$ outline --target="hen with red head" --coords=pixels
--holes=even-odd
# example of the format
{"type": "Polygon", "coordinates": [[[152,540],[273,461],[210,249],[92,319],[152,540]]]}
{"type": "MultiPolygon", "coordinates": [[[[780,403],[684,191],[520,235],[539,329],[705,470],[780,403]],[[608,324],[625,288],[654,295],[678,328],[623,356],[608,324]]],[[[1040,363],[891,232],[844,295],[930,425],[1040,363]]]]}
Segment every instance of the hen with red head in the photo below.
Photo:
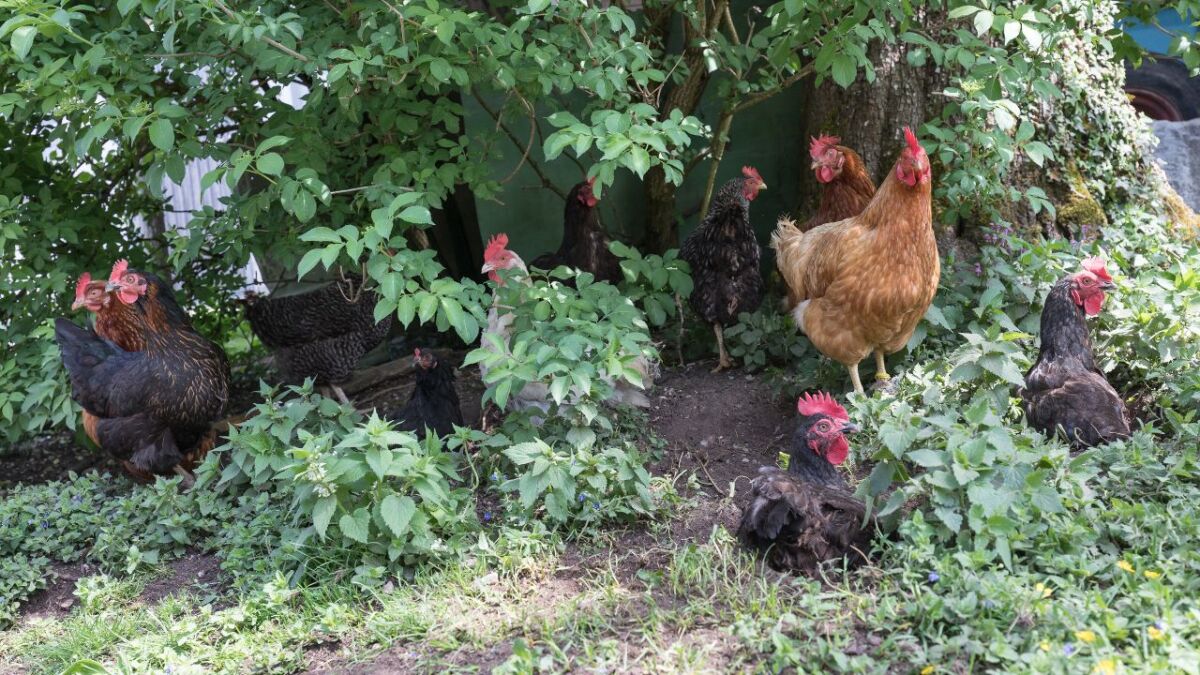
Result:
{"type": "Polygon", "coordinates": [[[789,447],[790,459],[787,472],[765,466],[751,483],[751,502],[744,512],[737,535],[745,544],[766,554],[770,565],[779,570],[811,571],[821,563],[846,558],[853,564],[864,560],[874,529],[873,524],[863,528],[864,504],[858,500],[835,467],[845,461],[850,450],[846,435],[858,431],[843,408],[828,393],[801,396],[796,407],[800,416],[789,447]]]}
{"type": "Polygon", "coordinates": [[[680,257],[689,263],[694,285],[689,301],[696,313],[713,328],[717,340],[719,359],[713,373],[733,366],[724,345],[723,327],[736,321],[739,313],[755,311],[762,302],[764,286],[760,270],[761,253],[750,219],[750,204],[767,186],[755,168],[747,166],[742,169],[742,176],[726,182],[715,195],[703,221],[685,240],[680,250],[680,257]]]}
{"type": "MultiPolygon", "coordinates": [[[[539,269],[552,270],[563,265],[591,273],[596,280],[616,284],[622,277],[619,260],[609,249],[609,239],[599,221],[598,199],[593,192],[595,178],[591,178],[574,186],[568,195],[564,206],[563,236],[557,252],[544,254],[533,260],[532,266],[539,269]]],[[[567,283],[573,285],[573,280],[568,279],[567,283]]]]}
{"type": "Polygon", "coordinates": [[[817,210],[809,220],[797,226],[800,232],[805,232],[827,223],[835,222],[859,215],[870,201],[876,189],[860,156],[850,148],[839,144],[840,138],[826,135],[811,139],[810,153],[814,175],[820,186],[820,202],[817,210]]]}
{"type": "Polygon", "coordinates": [[[1061,279],[1053,286],[1044,306],[1041,319],[1041,343],[1038,359],[1026,376],[1026,386],[1021,393],[1027,420],[1030,425],[1049,435],[1060,433],[1076,448],[1089,447],[1130,436],[1128,412],[1124,403],[1096,364],[1086,318],[1100,313],[1107,292],[1116,289],[1102,259],[1093,257],[1082,261],[1082,269],[1061,279]]]}

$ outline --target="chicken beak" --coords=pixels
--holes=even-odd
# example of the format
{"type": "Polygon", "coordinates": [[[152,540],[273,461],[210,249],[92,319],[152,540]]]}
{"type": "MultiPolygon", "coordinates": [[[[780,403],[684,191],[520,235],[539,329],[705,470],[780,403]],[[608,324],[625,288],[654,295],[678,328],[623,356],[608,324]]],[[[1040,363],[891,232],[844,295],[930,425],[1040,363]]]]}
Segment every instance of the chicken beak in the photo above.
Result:
{"type": "Polygon", "coordinates": [[[861,431],[861,427],[860,427],[852,422],[844,422],[841,430],[843,434],[855,433],[861,431]]]}
{"type": "Polygon", "coordinates": [[[811,164],[811,170],[816,170],[822,166],[820,162],[814,160],[811,164]]]}
{"type": "Polygon", "coordinates": [[[758,190],[759,192],[764,191],[767,189],[767,185],[765,183],[761,182],[759,184],[758,190]]]}
{"type": "Polygon", "coordinates": [[[118,282],[108,281],[105,287],[106,292],[122,291],[122,285],[118,282]]]}
{"type": "Polygon", "coordinates": [[[76,300],[72,303],[71,310],[76,312],[80,308],[86,305],[86,300],[76,300]]]}
{"type": "Polygon", "coordinates": [[[481,269],[481,273],[488,273],[493,272],[496,268],[490,263],[485,263],[481,269]]]}
{"type": "Polygon", "coordinates": [[[1117,289],[1117,286],[1113,282],[1109,281],[1102,281],[1100,285],[1100,289],[1104,291],[1113,291],[1117,289]]]}

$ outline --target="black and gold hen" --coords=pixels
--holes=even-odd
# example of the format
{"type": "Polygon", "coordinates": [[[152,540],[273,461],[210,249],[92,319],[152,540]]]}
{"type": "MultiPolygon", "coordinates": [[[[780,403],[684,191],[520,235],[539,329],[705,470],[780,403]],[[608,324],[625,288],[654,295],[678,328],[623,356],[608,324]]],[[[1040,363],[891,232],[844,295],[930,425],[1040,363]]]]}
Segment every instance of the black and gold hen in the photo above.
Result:
{"type": "Polygon", "coordinates": [[[1130,436],[1129,416],[1125,404],[1095,363],[1091,341],[1085,317],[1099,314],[1107,291],[1115,287],[1102,259],[1090,258],[1082,261],[1083,269],[1056,282],[1045,302],[1041,318],[1041,344],[1038,359],[1026,376],[1026,385],[1021,394],[1027,420],[1030,425],[1048,435],[1061,432],[1075,448],[1086,448],[1130,436]]]}
{"type": "Polygon", "coordinates": [[[155,275],[126,268],[122,262],[115,266],[108,287],[120,302],[135,307],[146,341],[141,351],[126,351],[92,331],[60,318],[56,322],[56,336],[72,385],[74,399],[90,414],[85,419],[86,431],[102,448],[135,470],[130,473],[157,474],[179,473],[190,484],[190,473],[216,441],[215,423],[221,419],[230,395],[230,368],[223,350],[194,330],[169,287],[155,275]]]}
{"type": "Polygon", "coordinates": [[[753,481],[751,502],[743,513],[737,536],[746,545],[764,554],[772,568],[783,571],[811,572],[823,562],[845,558],[853,565],[865,561],[874,531],[873,522],[863,526],[865,506],[853,493],[835,467],[846,459],[850,447],[844,435],[858,430],[842,407],[827,394],[800,397],[797,406],[800,416],[789,447],[790,461],[786,472],[774,467],[764,467],[753,481]]]}
{"type": "Polygon", "coordinates": [[[760,269],[761,252],[749,219],[749,205],[766,186],[754,167],[743,167],[743,177],[728,181],[717,193],[703,221],[685,241],[680,251],[680,257],[687,261],[691,269],[694,287],[689,299],[692,308],[703,320],[713,326],[719,348],[719,361],[713,372],[733,367],[723,342],[723,327],[736,321],[740,312],[753,312],[761,303],[765,291],[760,269]]]}
{"type": "Polygon", "coordinates": [[[330,387],[342,403],[350,404],[340,385],[348,380],[361,357],[382,342],[391,328],[392,318],[390,314],[378,323],[373,317],[378,295],[364,288],[357,277],[351,276],[306,292],[288,295],[263,297],[251,296],[245,300],[246,314],[253,331],[274,356],[276,367],[285,381],[295,383],[311,377],[320,385],[330,387]]]}

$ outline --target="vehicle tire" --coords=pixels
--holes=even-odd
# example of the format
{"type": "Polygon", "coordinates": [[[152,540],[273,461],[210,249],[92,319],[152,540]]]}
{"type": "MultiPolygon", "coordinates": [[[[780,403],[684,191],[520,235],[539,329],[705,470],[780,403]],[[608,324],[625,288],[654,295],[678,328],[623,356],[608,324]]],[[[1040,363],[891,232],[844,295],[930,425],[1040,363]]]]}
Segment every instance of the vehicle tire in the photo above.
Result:
{"type": "Polygon", "coordinates": [[[1190,78],[1186,67],[1179,60],[1164,58],[1156,61],[1146,60],[1140,67],[1135,69],[1126,64],[1126,76],[1125,91],[1133,96],[1133,106],[1154,120],[1180,121],[1200,117],[1200,78],[1190,78]]]}

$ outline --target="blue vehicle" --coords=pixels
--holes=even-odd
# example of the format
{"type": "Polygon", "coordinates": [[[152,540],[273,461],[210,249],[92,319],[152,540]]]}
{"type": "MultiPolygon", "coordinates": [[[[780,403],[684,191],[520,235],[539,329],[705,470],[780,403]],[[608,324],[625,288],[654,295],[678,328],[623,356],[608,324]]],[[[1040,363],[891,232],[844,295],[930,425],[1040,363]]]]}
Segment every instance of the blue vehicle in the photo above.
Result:
{"type": "Polygon", "coordinates": [[[1136,69],[1127,63],[1125,91],[1131,95],[1133,106],[1153,120],[1181,121],[1200,117],[1200,78],[1190,77],[1187,67],[1177,58],[1168,56],[1171,41],[1178,35],[1196,35],[1196,27],[1173,9],[1164,9],[1155,16],[1157,25],[1130,21],[1122,29],[1148,53],[1155,56],[1154,60],[1147,59],[1136,69]]]}

